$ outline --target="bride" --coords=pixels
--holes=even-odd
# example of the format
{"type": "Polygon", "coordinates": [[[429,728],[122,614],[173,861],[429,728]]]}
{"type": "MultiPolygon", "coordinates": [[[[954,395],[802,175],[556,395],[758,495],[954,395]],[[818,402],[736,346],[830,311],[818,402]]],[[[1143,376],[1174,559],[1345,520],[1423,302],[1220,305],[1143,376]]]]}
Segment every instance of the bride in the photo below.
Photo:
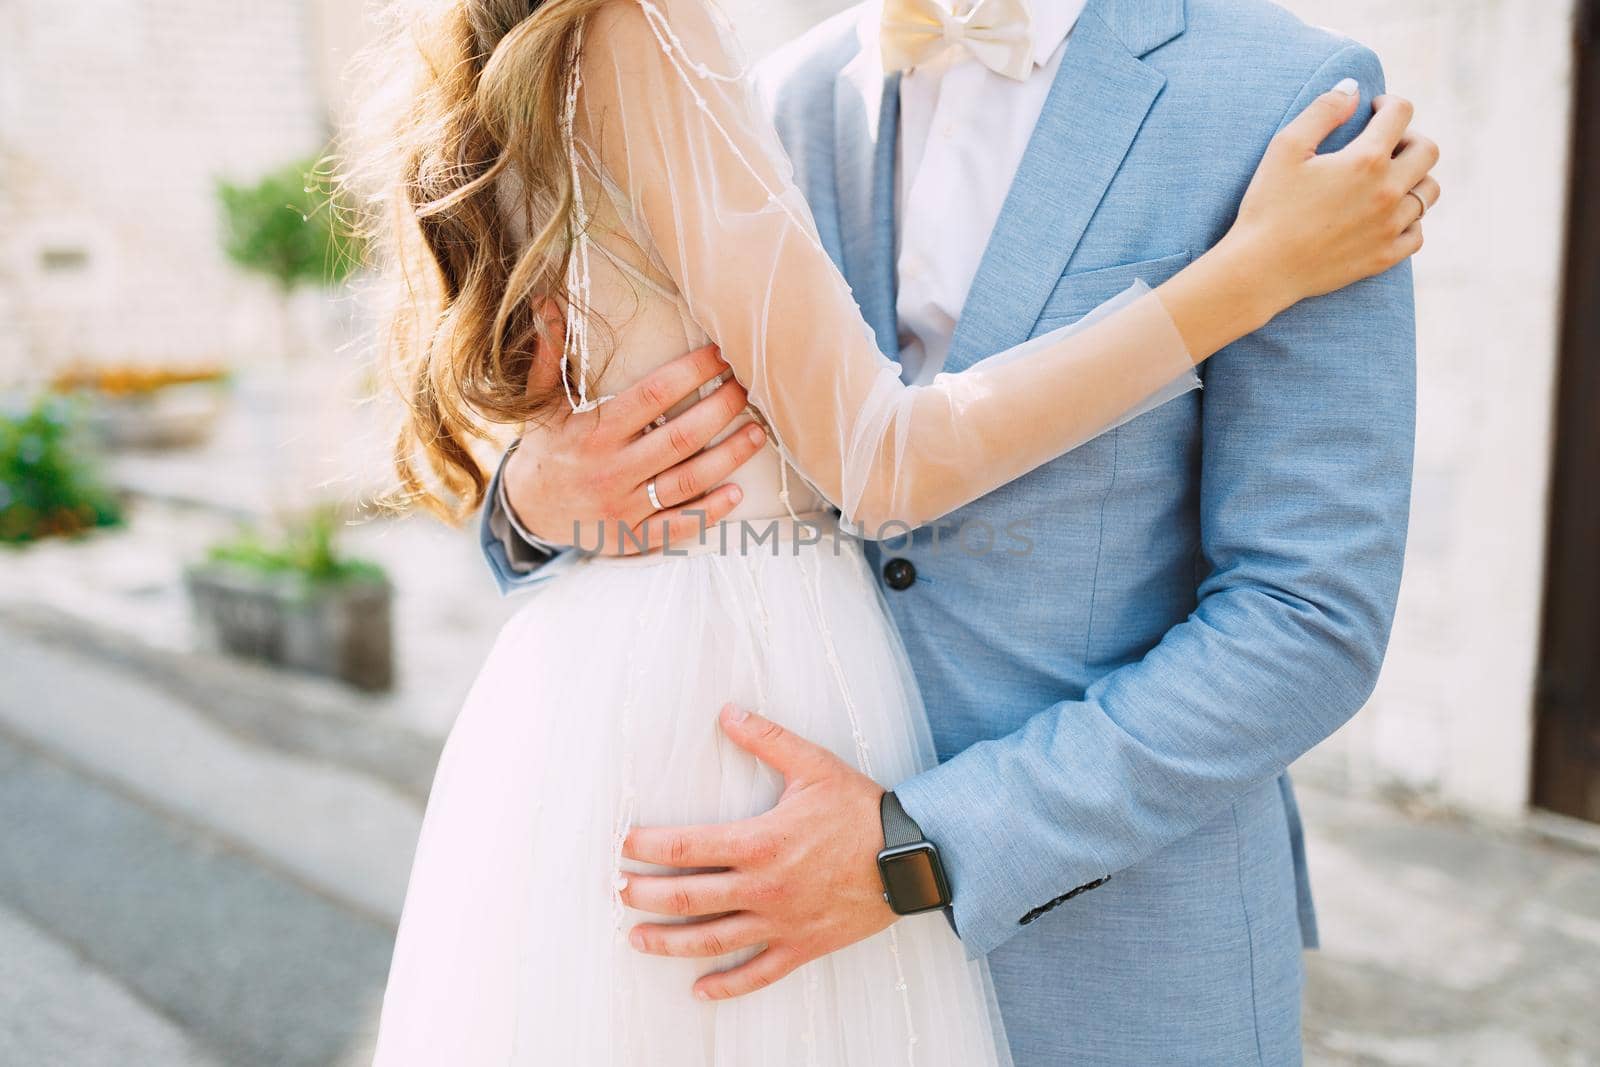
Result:
{"type": "Polygon", "coordinates": [[[1415,212],[1395,208],[1393,191],[1425,181],[1428,165],[1397,146],[1406,122],[1383,110],[1351,149],[1319,157],[1314,149],[1356,106],[1335,89],[1275,138],[1227,235],[1205,255],[1154,291],[1139,285],[1083,320],[920,386],[905,386],[863,323],[707,0],[423,0],[385,61],[415,73],[397,95],[390,245],[404,294],[393,340],[406,361],[409,416],[398,450],[401,477],[420,499],[459,516],[480,504],[486,483],[476,444],[561,406],[633,418],[603,405],[659,364],[712,338],[750,399],[745,427],[766,445],[741,475],[745,496],[729,520],[681,543],[631,545],[626,555],[596,553],[553,582],[505,627],[472,690],[442,756],[415,861],[383,1009],[376,1062],[391,1065],[973,1065],[1010,1062],[985,980],[937,910],[900,919],[885,902],[878,931],[742,998],[695,998],[697,980],[783,946],[735,913],[715,930],[724,954],[712,963],[642,954],[629,944],[628,876],[653,871],[622,856],[631,826],[742,820],[773,806],[783,783],[719,732],[717,711],[728,698],[827,747],[887,788],[934,758],[914,680],[852,534],[893,536],[943,515],[1198,384],[1195,365],[1297,302],[1388,269],[1421,247],[1415,212]]]}

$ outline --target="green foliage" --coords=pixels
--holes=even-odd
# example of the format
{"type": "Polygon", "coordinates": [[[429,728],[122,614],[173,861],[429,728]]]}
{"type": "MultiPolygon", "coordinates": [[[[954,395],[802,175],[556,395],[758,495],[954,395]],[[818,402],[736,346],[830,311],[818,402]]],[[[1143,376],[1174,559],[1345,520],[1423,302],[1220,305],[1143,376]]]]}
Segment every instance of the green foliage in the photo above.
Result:
{"type": "Polygon", "coordinates": [[[255,532],[246,532],[234,541],[215,546],[210,550],[209,559],[214,563],[238,567],[266,575],[296,577],[314,584],[353,582],[383,582],[387,575],[380,565],[369,561],[341,556],[337,545],[338,517],[333,509],[317,509],[303,520],[290,525],[276,542],[266,542],[255,532]]]}
{"type": "Polygon", "coordinates": [[[298,161],[266,175],[254,184],[238,185],[220,179],[215,187],[222,210],[224,250],[230,259],[242,268],[271,277],[285,293],[302,284],[338,285],[357,269],[363,254],[363,242],[350,221],[354,215],[338,196],[337,185],[324,158],[298,161]]]}
{"type": "Polygon", "coordinates": [[[95,481],[84,459],[73,446],[73,431],[68,403],[58,398],[47,398],[20,412],[0,412],[0,543],[22,544],[50,536],[71,536],[95,527],[113,525],[121,520],[116,498],[95,481]]]}

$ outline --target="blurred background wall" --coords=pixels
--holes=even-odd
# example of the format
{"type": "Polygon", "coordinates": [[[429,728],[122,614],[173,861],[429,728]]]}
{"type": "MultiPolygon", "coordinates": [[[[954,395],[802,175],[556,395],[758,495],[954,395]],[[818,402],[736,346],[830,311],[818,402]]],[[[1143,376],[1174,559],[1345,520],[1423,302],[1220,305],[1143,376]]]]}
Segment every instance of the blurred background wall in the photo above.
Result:
{"type": "Polygon", "coordinates": [[[40,373],[75,359],[158,363],[248,360],[277,354],[271,293],[230,267],[220,251],[213,186],[218,177],[248,178],[316,148],[330,133],[328,109],[319,80],[311,4],[275,3],[237,7],[182,0],[120,0],[91,4],[12,0],[0,14],[0,154],[5,193],[0,209],[0,249],[11,372],[40,373]]]}
{"type": "Polygon", "coordinates": [[[1573,111],[1572,50],[1575,6],[1566,0],[1290,0],[1286,7],[1365,42],[1385,60],[1390,87],[1416,100],[1419,124],[1444,146],[1439,174],[1448,196],[1428,225],[1428,247],[1417,263],[1419,413],[1411,534],[1399,611],[1389,658],[1371,704],[1309,764],[1363,788],[1394,788],[1424,794],[1453,807],[1499,817],[1519,815],[1530,800],[1536,678],[1540,655],[1556,371],[1558,365],[1573,111]]]}

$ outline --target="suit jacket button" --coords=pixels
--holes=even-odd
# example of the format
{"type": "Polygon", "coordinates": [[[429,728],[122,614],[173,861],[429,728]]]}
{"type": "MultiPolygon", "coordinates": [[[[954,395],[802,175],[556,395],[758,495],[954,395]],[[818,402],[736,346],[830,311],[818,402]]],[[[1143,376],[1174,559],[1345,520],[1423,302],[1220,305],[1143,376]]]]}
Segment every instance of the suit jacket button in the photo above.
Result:
{"type": "Polygon", "coordinates": [[[884,580],[889,587],[897,591],[903,591],[911,587],[916,579],[916,570],[913,564],[908,560],[900,558],[895,558],[887,561],[883,567],[884,580]]]}

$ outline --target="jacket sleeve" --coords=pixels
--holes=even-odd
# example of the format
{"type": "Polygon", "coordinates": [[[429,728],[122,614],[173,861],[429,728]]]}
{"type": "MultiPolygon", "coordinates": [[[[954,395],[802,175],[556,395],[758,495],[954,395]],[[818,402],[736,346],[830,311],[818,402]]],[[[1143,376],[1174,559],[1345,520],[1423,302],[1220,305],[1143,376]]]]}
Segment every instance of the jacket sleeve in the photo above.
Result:
{"type": "Polygon", "coordinates": [[[533,588],[562,572],[576,559],[575,549],[553,549],[527,541],[513,527],[501,504],[500,497],[502,470],[497,469],[488,490],[479,520],[478,535],[479,545],[492,576],[502,595],[533,588]]]}
{"type": "MultiPolygon", "coordinates": [[[[1025,928],[1032,918],[1199,827],[1246,790],[1275,776],[1344,723],[1370,696],[1386,649],[1400,578],[1409,507],[1414,424],[1415,350],[1411,268],[1405,264],[1383,275],[1298,306],[1212,359],[1205,379],[1200,483],[1202,570],[1196,609],[1138,662],[1102,676],[1081,698],[1045,707],[1009,736],[978,744],[896,788],[905,808],[939,847],[952,882],[956,926],[971,953],[986,954],[1025,928]]],[[[1312,78],[1289,114],[1298,114],[1319,88],[1348,75],[1360,81],[1365,104],[1384,84],[1376,56],[1354,44],[1333,56],[1312,78]]],[[[1335,148],[1357,132],[1355,121],[1329,144],[1335,148]]]]}

